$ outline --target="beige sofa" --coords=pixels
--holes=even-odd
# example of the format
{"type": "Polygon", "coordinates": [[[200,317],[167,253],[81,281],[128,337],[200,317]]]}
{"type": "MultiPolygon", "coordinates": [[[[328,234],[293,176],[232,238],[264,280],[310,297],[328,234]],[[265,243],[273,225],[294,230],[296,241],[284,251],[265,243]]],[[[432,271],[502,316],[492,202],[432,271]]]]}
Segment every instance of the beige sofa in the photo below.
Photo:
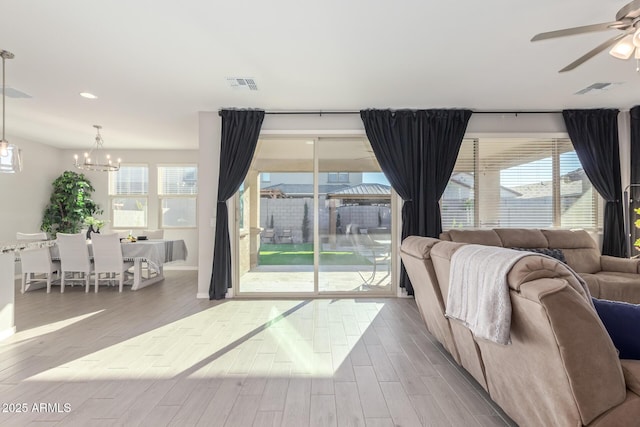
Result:
{"type": "Polygon", "coordinates": [[[445,317],[451,256],[464,244],[412,236],[404,240],[401,247],[401,256],[413,285],[417,304],[429,331],[436,337],[456,362],[465,368],[514,421],[523,426],[640,426],[640,361],[620,360],[609,336],[583,289],[571,271],[561,262],[536,254],[519,259],[508,273],[507,279],[512,307],[511,345],[502,345],[474,338],[470,331],[460,323],[445,317]]]}
{"type": "Polygon", "coordinates": [[[564,255],[567,264],[585,280],[593,297],[610,300],[624,301],[636,304],[640,303],[640,259],[626,259],[602,255],[596,243],[586,231],[582,230],[511,229],[503,228],[482,230],[473,230],[453,229],[441,234],[440,239],[456,242],[480,244],[513,248],[560,249],[564,255]]]}

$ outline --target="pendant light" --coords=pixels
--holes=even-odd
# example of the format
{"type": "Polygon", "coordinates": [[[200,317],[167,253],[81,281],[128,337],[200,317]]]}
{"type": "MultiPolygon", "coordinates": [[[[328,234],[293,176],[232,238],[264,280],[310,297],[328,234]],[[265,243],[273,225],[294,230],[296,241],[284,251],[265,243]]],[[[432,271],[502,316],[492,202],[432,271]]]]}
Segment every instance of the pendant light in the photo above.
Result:
{"type": "Polygon", "coordinates": [[[6,112],[5,103],[5,60],[14,58],[14,54],[5,50],[0,50],[0,56],[2,59],[2,138],[0,141],[0,173],[11,173],[20,172],[22,169],[21,150],[15,145],[8,142],[5,137],[5,116],[6,112]]]}

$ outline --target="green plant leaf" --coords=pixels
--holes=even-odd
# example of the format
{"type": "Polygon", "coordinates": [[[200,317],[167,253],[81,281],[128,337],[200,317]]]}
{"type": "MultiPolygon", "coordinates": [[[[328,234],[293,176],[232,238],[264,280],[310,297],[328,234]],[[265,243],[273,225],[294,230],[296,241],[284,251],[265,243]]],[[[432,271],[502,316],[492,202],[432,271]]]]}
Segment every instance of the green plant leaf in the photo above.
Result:
{"type": "Polygon", "coordinates": [[[81,228],[84,222],[84,218],[102,212],[98,205],[91,199],[91,194],[94,189],[90,182],[84,175],[71,171],[66,171],[52,182],[53,191],[50,197],[49,205],[46,206],[41,224],[41,230],[52,233],[54,238],[56,232],[73,233],[78,232],[81,228]]]}

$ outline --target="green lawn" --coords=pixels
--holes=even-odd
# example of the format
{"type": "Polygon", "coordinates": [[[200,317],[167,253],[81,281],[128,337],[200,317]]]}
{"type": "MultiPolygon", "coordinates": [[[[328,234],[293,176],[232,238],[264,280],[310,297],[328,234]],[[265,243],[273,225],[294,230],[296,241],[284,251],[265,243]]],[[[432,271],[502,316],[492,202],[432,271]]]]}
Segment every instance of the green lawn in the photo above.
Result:
{"type": "MultiPolygon", "coordinates": [[[[263,243],[260,248],[259,257],[259,265],[313,265],[313,246],[311,243],[303,244],[265,244],[263,243]]],[[[367,259],[351,251],[329,251],[320,253],[320,265],[366,265],[371,263],[367,259]]]]}

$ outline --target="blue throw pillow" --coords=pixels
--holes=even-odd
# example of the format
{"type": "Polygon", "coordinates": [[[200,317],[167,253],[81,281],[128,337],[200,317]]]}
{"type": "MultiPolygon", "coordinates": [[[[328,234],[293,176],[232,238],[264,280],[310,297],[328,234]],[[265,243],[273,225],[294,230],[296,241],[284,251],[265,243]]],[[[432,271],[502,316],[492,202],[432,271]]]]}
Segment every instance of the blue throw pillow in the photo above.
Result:
{"type": "Polygon", "coordinates": [[[603,300],[592,298],[597,312],[618,351],[620,359],[633,359],[640,360],[640,305],[632,304],[624,302],[603,300]]]}

